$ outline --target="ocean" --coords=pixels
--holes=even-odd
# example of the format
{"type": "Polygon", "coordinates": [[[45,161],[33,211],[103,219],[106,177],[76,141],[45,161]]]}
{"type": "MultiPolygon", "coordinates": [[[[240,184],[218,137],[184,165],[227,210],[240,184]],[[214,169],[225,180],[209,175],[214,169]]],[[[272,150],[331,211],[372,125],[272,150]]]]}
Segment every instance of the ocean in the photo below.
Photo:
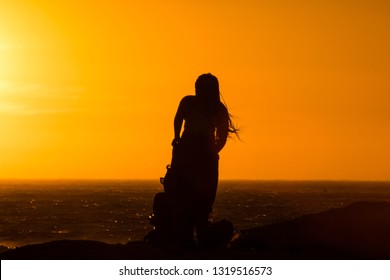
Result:
{"type": "MultiPolygon", "coordinates": [[[[77,181],[0,181],[0,245],[13,247],[56,240],[69,239],[95,240],[114,244],[140,240],[153,228],[149,223],[147,218],[152,211],[153,196],[163,190],[158,181],[105,181],[79,180],[77,181]]],[[[225,218],[232,222],[236,230],[243,230],[285,221],[307,214],[322,212],[329,209],[342,207],[357,201],[390,201],[390,182],[308,181],[220,181],[216,200],[211,218],[214,222],[225,218]]]]}

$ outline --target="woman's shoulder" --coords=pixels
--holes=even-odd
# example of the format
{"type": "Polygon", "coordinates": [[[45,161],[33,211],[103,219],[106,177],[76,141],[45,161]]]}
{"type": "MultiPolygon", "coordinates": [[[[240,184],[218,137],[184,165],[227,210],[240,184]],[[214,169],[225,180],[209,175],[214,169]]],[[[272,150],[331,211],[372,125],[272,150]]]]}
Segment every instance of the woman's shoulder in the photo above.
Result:
{"type": "Polygon", "coordinates": [[[182,102],[191,102],[195,100],[196,99],[194,95],[186,95],[188,96],[184,96],[181,101],[182,102]]]}
{"type": "Polygon", "coordinates": [[[186,95],[188,96],[183,97],[181,101],[180,102],[180,106],[183,107],[187,108],[188,106],[192,106],[196,101],[196,100],[195,96],[191,95],[186,95]]]}

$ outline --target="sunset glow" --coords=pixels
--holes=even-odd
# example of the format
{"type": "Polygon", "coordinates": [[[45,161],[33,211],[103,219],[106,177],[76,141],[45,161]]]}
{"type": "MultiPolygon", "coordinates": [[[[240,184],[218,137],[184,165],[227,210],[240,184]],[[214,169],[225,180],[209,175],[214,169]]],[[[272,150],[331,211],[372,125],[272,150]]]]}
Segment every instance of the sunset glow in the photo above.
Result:
{"type": "Polygon", "coordinates": [[[20,1],[5,0],[0,2],[0,179],[65,178],[157,179],[163,175],[170,160],[173,135],[173,118],[180,100],[183,96],[194,93],[194,83],[199,74],[210,72],[218,77],[222,94],[241,131],[240,140],[232,138],[221,153],[220,179],[275,179],[390,180],[390,2],[382,0],[364,1],[259,1],[255,0],[211,1],[119,1],[50,0],[20,1]]]}

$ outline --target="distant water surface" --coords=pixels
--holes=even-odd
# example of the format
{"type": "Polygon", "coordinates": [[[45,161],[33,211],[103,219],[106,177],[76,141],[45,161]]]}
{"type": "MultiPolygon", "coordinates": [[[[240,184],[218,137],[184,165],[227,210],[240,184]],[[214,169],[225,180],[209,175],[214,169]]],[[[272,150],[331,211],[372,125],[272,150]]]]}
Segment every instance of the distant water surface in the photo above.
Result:
{"type": "MultiPolygon", "coordinates": [[[[0,181],[0,244],[11,247],[62,239],[83,239],[103,241],[109,243],[124,243],[135,240],[142,240],[145,234],[153,228],[146,220],[152,209],[153,196],[163,188],[158,181],[0,181]]],[[[241,230],[284,221],[307,214],[345,206],[356,201],[390,201],[390,182],[304,181],[221,181],[212,215],[213,220],[227,219],[234,223],[235,229],[241,230]]]]}

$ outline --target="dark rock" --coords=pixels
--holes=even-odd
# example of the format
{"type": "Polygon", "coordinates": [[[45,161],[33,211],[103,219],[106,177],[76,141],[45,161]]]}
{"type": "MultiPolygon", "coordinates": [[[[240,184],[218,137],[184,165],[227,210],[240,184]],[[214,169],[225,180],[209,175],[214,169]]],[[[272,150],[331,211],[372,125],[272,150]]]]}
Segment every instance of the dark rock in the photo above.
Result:
{"type": "Polygon", "coordinates": [[[9,248],[5,246],[1,245],[0,246],[0,253],[4,252],[8,250],[9,250],[9,248]]]}
{"type": "Polygon", "coordinates": [[[130,242],[125,245],[121,244],[107,244],[103,242],[83,240],[60,240],[40,244],[36,244],[19,247],[13,250],[9,250],[1,254],[0,255],[1,259],[21,259],[54,260],[83,260],[87,259],[92,260],[104,259],[108,260],[115,259],[156,259],[167,258],[164,254],[146,242],[130,242]]]}
{"type": "Polygon", "coordinates": [[[260,228],[248,230],[244,234],[244,244],[248,247],[252,246],[255,250],[278,252],[282,255],[288,255],[289,258],[306,259],[390,259],[390,203],[384,202],[357,202],[343,208],[329,210],[321,213],[303,216],[287,222],[265,226],[260,228]]]}

